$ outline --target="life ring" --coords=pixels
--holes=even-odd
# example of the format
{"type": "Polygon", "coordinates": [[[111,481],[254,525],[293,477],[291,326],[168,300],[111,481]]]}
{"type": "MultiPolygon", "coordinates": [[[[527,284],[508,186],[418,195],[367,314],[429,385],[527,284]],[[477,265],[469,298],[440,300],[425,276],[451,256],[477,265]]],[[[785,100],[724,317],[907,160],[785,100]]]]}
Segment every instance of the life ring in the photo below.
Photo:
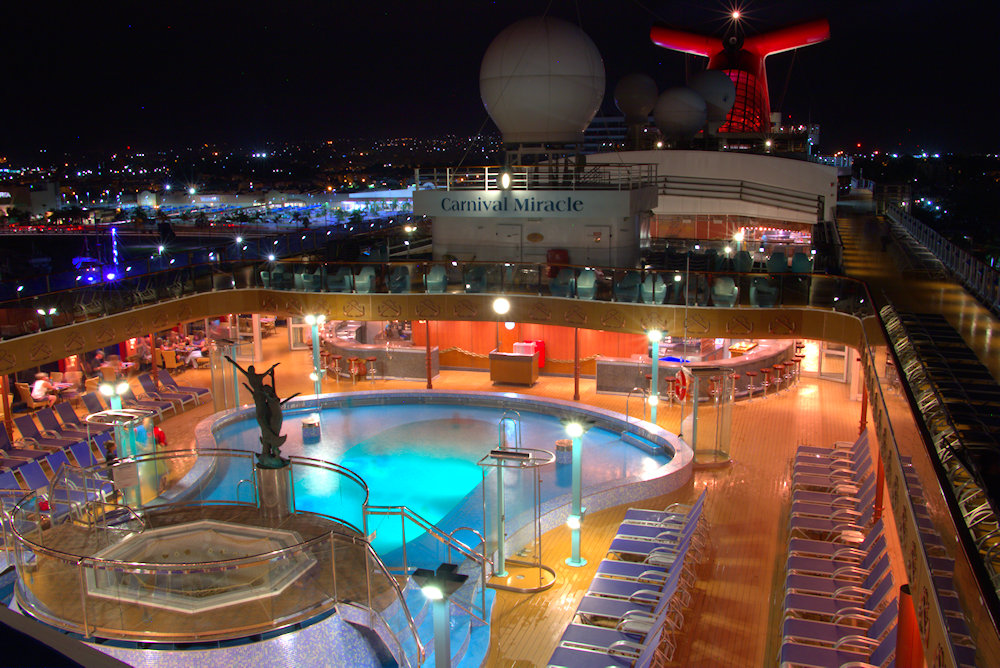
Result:
{"type": "Polygon", "coordinates": [[[681,402],[685,401],[688,392],[687,385],[688,381],[686,375],[682,370],[678,370],[675,377],[677,381],[675,389],[675,393],[679,401],[681,402]]]}

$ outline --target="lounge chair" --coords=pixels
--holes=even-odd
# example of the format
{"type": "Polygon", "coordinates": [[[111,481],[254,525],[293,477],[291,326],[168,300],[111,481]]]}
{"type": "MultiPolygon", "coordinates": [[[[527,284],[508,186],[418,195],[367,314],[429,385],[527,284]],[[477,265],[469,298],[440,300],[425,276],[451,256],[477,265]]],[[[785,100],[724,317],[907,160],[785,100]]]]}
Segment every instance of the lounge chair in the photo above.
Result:
{"type": "Polygon", "coordinates": [[[147,397],[157,401],[163,401],[178,402],[182,407],[187,404],[196,402],[196,398],[193,393],[181,392],[165,392],[158,389],[152,377],[148,374],[141,374],[138,379],[147,397]]]}
{"type": "Polygon", "coordinates": [[[133,408],[154,412],[161,420],[163,416],[163,412],[169,409],[176,415],[178,412],[175,404],[171,401],[148,398],[137,398],[130,388],[125,393],[121,395],[123,406],[133,408]]]}
{"type": "Polygon", "coordinates": [[[70,439],[77,439],[81,441],[88,441],[93,440],[99,447],[107,442],[111,437],[111,431],[90,430],[83,428],[76,429],[67,427],[60,423],[54,411],[50,408],[46,408],[37,413],[38,420],[47,433],[57,437],[64,437],[70,439]]]}
{"type": "Polygon", "coordinates": [[[768,272],[772,274],[780,273],[784,273],[788,271],[788,263],[784,251],[774,251],[767,260],[766,264],[768,272]]]}
{"type": "Polygon", "coordinates": [[[819,595],[834,596],[845,588],[858,587],[867,590],[871,590],[889,570],[888,554],[883,553],[868,569],[858,566],[845,567],[839,570],[836,576],[789,573],[786,577],[785,588],[786,592],[806,593],[819,595]]]}
{"type": "Polygon", "coordinates": [[[895,587],[890,573],[887,573],[872,590],[868,590],[857,586],[845,587],[835,595],[829,596],[791,592],[786,593],[784,603],[785,618],[800,618],[815,619],[819,621],[835,622],[840,615],[862,609],[870,613],[877,614],[894,599],[895,587]]]}
{"type": "Polygon", "coordinates": [[[30,415],[14,416],[14,422],[23,440],[27,443],[33,446],[42,446],[42,449],[46,448],[60,449],[81,439],[63,437],[59,437],[48,432],[44,433],[39,430],[36,424],[30,415]]]}
{"type": "Polygon", "coordinates": [[[80,419],[71,405],[67,403],[56,403],[54,408],[59,417],[62,421],[64,427],[78,431],[88,431],[91,433],[112,433],[114,428],[110,425],[95,423],[90,423],[80,419]]]}
{"type": "Polygon", "coordinates": [[[831,623],[792,618],[784,620],[782,627],[783,642],[805,643],[831,647],[836,645],[848,637],[863,634],[870,639],[879,640],[894,627],[898,616],[898,600],[894,599],[874,618],[870,613],[855,612],[846,614],[842,620],[850,624],[831,623]]]}
{"type": "Polygon", "coordinates": [[[332,275],[328,274],[326,278],[327,290],[331,292],[353,292],[353,274],[350,268],[342,266],[338,268],[336,272],[332,275]]]}
{"type": "Polygon", "coordinates": [[[775,280],[759,276],[752,279],[750,289],[750,302],[752,306],[768,308],[773,307],[777,304],[779,288],[775,280]]]}
{"type": "Polygon", "coordinates": [[[211,391],[207,388],[195,386],[181,386],[177,384],[176,380],[167,373],[163,369],[157,371],[157,376],[161,385],[171,390],[184,393],[193,394],[201,404],[201,399],[208,399],[211,395],[211,391]]]}
{"type": "Polygon", "coordinates": [[[879,643],[861,635],[851,636],[847,639],[842,640],[835,649],[791,641],[783,642],[779,656],[780,665],[841,666],[867,666],[877,668],[883,668],[894,665],[893,659],[896,648],[896,627],[893,627],[879,643]]]}
{"type": "Polygon", "coordinates": [[[354,290],[358,293],[373,293],[375,289],[376,276],[374,267],[364,266],[354,278],[354,290]]]}

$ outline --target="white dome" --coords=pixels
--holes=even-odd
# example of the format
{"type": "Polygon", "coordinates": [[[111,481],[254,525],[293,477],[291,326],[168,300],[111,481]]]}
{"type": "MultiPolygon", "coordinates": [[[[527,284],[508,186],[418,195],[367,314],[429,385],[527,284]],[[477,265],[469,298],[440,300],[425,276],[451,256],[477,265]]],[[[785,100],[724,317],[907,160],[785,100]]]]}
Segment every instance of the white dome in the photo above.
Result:
{"type": "Polygon", "coordinates": [[[657,126],[664,135],[681,138],[693,136],[705,125],[707,117],[706,102],[698,93],[688,87],[677,87],[666,90],[659,98],[654,109],[654,118],[657,126]]]}
{"type": "Polygon", "coordinates": [[[710,121],[721,122],[725,120],[735,101],[735,85],[727,74],[719,70],[705,70],[693,76],[689,83],[689,87],[701,95],[706,102],[708,119],[710,121]]]}
{"type": "Polygon", "coordinates": [[[614,90],[614,97],[617,108],[625,115],[627,123],[646,122],[648,116],[654,107],[657,100],[658,90],[655,82],[649,75],[636,73],[627,75],[620,80],[614,90]]]}
{"type": "Polygon", "coordinates": [[[484,55],[480,73],[480,92],[485,107],[502,134],[505,143],[578,142],[603,100],[605,79],[603,61],[593,41],[579,28],[563,20],[550,17],[534,17],[512,24],[495,38],[484,55]]]}

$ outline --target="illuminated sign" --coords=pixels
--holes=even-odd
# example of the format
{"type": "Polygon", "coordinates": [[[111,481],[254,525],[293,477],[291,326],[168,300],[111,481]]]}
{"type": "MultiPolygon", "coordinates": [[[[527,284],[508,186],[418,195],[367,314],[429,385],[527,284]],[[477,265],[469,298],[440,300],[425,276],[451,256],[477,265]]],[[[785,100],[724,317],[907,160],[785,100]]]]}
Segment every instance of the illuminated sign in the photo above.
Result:
{"type": "Polygon", "coordinates": [[[4,198],[8,199],[12,198],[12,194],[10,192],[4,191],[0,191],[0,199],[4,199],[4,198]]]}
{"type": "Polygon", "coordinates": [[[586,191],[478,190],[416,190],[413,195],[413,210],[420,215],[486,218],[576,218],[617,217],[630,215],[630,193],[626,191],[586,191]]]}

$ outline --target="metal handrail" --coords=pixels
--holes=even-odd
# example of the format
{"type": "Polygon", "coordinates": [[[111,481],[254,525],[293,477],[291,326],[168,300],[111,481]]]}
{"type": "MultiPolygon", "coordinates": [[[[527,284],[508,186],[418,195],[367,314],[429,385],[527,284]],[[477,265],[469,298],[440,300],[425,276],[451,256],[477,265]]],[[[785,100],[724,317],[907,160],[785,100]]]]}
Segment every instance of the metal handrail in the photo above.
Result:
{"type": "Polygon", "coordinates": [[[633,387],[628,393],[626,399],[625,413],[626,419],[626,432],[630,425],[629,402],[633,394],[637,392],[641,394],[643,398],[643,415],[642,419],[646,420],[646,407],[648,402],[649,392],[647,389],[640,387],[633,387]]]}
{"type": "Polygon", "coordinates": [[[508,408],[498,422],[498,448],[505,449],[507,444],[505,424],[514,424],[514,443],[513,450],[520,450],[522,445],[521,432],[521,417],[519,412],[508,408]]]}
{"type": "MultiPolygon", "coordinates": [[[[481,599],[480,612],[465,609],[458,600],[452,599],[453,602],[471,615],[487,623],[485,611],[486,565],[493,563],[486,555],[480,553],[441,529],[406,506],[393,506],[371,505],[366,504],[364,508],[364,524],[367,532],[367,519],[369,515],[380,516],[398,516],[403,520],[410,520],[438,542],[448,546],[448,555],[454,549],[468,559],[472,560],[479,565],[481,573],[480,591],[481,599]]],[[[402,571],[409,575],[409,571],[404,532],[403,559],[402,571]]]]}

